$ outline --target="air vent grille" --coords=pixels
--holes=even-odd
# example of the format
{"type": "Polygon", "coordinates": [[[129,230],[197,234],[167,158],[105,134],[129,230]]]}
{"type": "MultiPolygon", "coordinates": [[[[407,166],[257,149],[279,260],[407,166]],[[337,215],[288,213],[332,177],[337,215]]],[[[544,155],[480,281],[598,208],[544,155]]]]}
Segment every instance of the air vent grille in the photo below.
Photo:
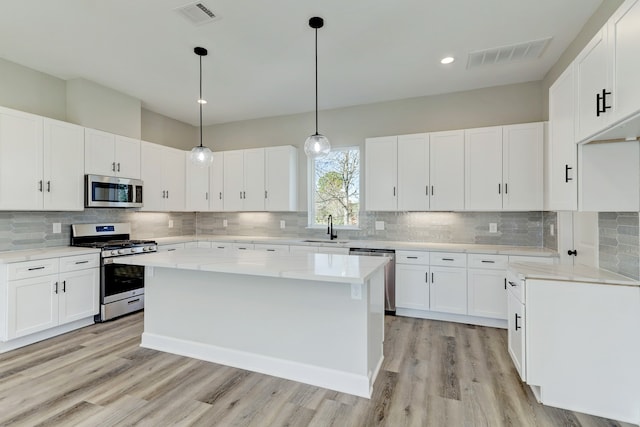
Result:
{"type": "Polygon", "coordinates": [[[539,58],[547,47],[552,38],[551,37],[543,39],[537,40],[511,45],[470,52],[468,58],[467,69],[488,65],[505,63],[525,60],[539,58]]]}
{"type": "Polygon", "coordinates": [[[175,9],[175,11],[179,13],[190,22],[195,25],[202,25],[217,20],[218,18],[206,5],[201,2],[195,2],[175,9]]]}

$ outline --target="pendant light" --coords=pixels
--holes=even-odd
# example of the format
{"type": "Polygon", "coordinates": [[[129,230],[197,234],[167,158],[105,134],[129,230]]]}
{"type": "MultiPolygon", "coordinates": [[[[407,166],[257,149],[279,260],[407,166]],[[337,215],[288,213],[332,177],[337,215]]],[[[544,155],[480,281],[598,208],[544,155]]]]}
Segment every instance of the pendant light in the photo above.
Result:
{"type": "Polygon", "coordinates": [[[306,140],[304,146],[304,150],[307,156],[311,158],[321,158],[326,156],[331,150],[331,146],[328,138],[323,135],[318,133],[318,72],[317,35],[318,29],[323,27],[324,23],[323,18],[317,17],[312,17],[309,21],[309,26],[315,30],[315,125],[315,134],[310,135],[306,140]]]}
{"type": "Polygon", "coordinates": [[[203,136],[202,113],[203,104],[206,104],[206,100],[202,97],[202,57],[208,54],[207,48],[199,47],[194,48],[194,53],[199,56],[200,68],[200,74],[199,87],[200,91],[198,100],[200,117],[199,123],[200,139],[200,145],[193,148],[190,153],[190,159],[193,164],[199,167],[205,168],[210,166],[213,161],[213,152],[207,147],[203,145],[203,136]]]}

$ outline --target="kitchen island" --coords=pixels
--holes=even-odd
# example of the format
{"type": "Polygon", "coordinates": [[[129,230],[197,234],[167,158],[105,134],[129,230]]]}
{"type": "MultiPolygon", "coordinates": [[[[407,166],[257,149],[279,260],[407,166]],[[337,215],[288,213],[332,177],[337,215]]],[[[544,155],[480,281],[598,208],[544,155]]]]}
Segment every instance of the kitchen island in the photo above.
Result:
{"type": "Polygon", "coordinates": [[[174,251],[117,258],[119,263],[145,266],[145,318],[141,346],[280,377],[369,398],[383,360],[384,318],[384,258],[351,256],[332,254],[275,254],[250,250],[223,256],[211,249],[194,248],[174,251]]]}

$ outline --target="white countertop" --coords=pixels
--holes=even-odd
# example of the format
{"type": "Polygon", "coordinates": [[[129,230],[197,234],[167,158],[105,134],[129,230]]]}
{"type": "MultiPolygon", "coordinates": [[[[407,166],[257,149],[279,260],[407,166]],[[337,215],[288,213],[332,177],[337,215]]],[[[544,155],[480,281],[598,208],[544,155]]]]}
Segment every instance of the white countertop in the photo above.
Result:
{"type": "Polygon", "coordinates": [[[59,247],[52,247],[36,249],[10,251],[0,252],[0,264],[6,264],[27,261],[69,256],[80,255],[94,253],[99,254],[101,249],[67,246],[63,246],[59,247]]]}
{"type": "Polygon", "coordinates": [[[494,245],[414,242],[398,241],[362,240],[352,240],[336,239],[333,244],[328,240],[308,238],[274,237],[235,236],[223,235],[199,235],[197,236],[180,236],[154,239],[161,245],[166,244],[182,243],[194,241],[211,241],[237,243],[272,244],[349,248],[367,248],[424,251],[436,251],[491,254],[557,257],[557,252],[549,249],[537,247],[494,245]]]}
{"type": "Polygon", "coordinates": [[[509,263],[509,270],[521,279],[528,279],[551,280],[606,284],[630,286],[640,286],[640,282],[609,271],[581,265],[565,265],[555,264],[551,265],[531,263],[509,263]]]}
{"type": "Polygon", "coordinates": [[[382,257],[365,257],[334,254],[319,254],[315,253],[303,254],[277,254],[260,251],[245,251],[229,254],[221,254],[213,249],[195,248],[188,249],[131,256],[118,257],[118,263],[142,266],[207,271],[212,272],[274,277],[342,283],[364,283],[376,271],[387,263],[389,259],[382,257]]]}

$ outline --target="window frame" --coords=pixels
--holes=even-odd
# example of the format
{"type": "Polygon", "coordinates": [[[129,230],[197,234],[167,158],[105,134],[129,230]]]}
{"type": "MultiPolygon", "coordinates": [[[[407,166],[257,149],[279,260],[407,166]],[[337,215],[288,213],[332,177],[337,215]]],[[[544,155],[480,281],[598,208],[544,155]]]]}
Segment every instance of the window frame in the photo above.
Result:
{"type": "MultiPolygon", "coordinates": [[[[307,210],[308,214],[307,225],[306,229],[322,229],[327,227],[327,224],[315,224],[315,159],[309,157],[307,164],[307,210]]],[[[342,230],[361,230],[362,206],[362,152],[362,148],[356,144],[354,146],[332,147],[331,151],[357,151],[359,158],[359,169],[358,173],[359,177],[358,188],[359,199],[358,220],[358,225],[334,225],[333,229],[342,230]]]]}

